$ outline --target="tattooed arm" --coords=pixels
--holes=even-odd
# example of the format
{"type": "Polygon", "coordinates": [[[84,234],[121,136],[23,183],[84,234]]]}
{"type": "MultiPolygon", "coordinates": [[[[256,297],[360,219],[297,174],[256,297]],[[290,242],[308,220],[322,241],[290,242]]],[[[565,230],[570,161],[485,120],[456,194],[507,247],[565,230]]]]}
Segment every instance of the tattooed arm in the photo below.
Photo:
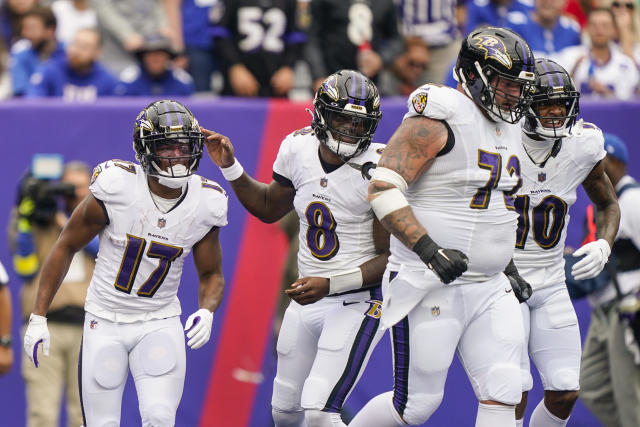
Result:
{"type": "Polygon", "coordinates": [[[404,120],[391,138],[381,157],[369,187],[368,198],[376,214],[385,228],[406,246],[418,255],[423,262],[436,273],[442,282],[446,284],[451,282],[461,275],[467,268],[468,259],[463,253],[457,250],[442,248],[429,237],[425,228],[418,220],[402,193],[424,173],[428,170],[437,155],[447,146],[448,132],[447,128],[442,122],[425,117],[421,116],[404,120]]]}
{"type": "Polygon", "coordinates": [[[596,208],[596,215],[595,219],[596,223],[597,237],[605,239],[612,247],[618,229],[620,218],[620,212],[614,188],[610,180],[604,171],[603,162],[599,162],[589,174],[582,184],[590,199],[594,204],[596,208]]]}
{"type": "MultiPolygon", "coordinates": [[[[421,116],[405,119],[393,135],[384,150],[378,164],[378,168],[387,168],[399,174],[409,185],[418,179],[422,174],[428,170],[437,155],[446,145],[448,133],[444,124],[440,121],[421,116]]],[[[418,239],[428,231],[419,223],[410,206],[406,206],[392,212],[380,219],[383,226],[409,248],[413,248],[418,239]]],[[[371,203],[383,192],[394,188],[394,184],[384,181],[376,180],[374,176],[370,184],[368,198],[371,203]]]]}

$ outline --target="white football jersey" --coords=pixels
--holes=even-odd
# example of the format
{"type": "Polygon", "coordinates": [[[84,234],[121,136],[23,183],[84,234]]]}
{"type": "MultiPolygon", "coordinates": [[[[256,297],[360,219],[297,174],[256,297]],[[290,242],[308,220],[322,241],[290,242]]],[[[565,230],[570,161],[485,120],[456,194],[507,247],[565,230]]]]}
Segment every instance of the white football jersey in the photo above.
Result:
{"type": "Polygon", "coordinates": [[[563,257],[567,228],[570,220],[569,209],[575,202],[577,197],[576,189],[586,178],[597,163],[605,157],[604,142],[602,132],[595,125],[579,122],[572,130],[571,135],[563,139],[560,149],[555,157],[549,157],[544,167],[538,167],[525,153],[521,157],[521,172],[524,183],[517,194],[515,205],[519,214],[514,261],[521,275],[535,288],[564,282],[564,261],[563,257]]]}
{"type": "MultiPolygon", "coordinates": [[[[299,277],[311,276],[324,277],[357,267],[368,260],[376,256],[372,231],[374,214],[367,200],[367,191],[369,180],[363,177],[360,171],[346,164],[327,174],[321,164],[319,156],[319,142],[311,128],[307,127],[296,131],[289,135],[283,140],[273,167],[273,172],[290,181],[295,190],[294,206],[300,220],[298,263],[299,277]]],[[[351,159],[349,163],[363,164],[367,162],[377,163],[384,145],[373,143],[363,153],[351,159]]]]}
{"type": "Polygon", "coordinates": [[[95,269],[88,291],[85,307],[86,311],[100,317],[119,322],[129,322],[174,316],[181,313],[177,292],[180,282],[184,261],[194,245],[198,242],[214,227],[221,227],[227,224],[227,195],[219,185],[194,174],[189,178],[186,196],[170,211],[162,214],[152,200],[145,173],[138,164],[117,160],[111,160],[98,165],[94,171],[90,189],[95,198],[101,202],[108,216],[109,222],[100,235],[100,243],[95,269]]]}
{"type": "MultiPolygon", "coordinates": [[[[453,283],[460,284],[487,280],[504,269],[512,257],[517,218],[513,205],[513,199],[504,193],[516,190],[519,179],[520,127],[516,124],[489,121],[470,98],[455,89],[427,84],[413,92],[408,101],[408,113],[404,116],[404,120],[420,115],[445,122],[452,131],[455,143],[452,149],[436,158],[429,169],[410,185],[405,195],[418,219],[435,242],[444,248],[461,250],[469,259],[468,270],[453,283]]],[[[426,268],[419,257],[392,235],[390,265],[403,265],[415,268],[426,268]]]]}

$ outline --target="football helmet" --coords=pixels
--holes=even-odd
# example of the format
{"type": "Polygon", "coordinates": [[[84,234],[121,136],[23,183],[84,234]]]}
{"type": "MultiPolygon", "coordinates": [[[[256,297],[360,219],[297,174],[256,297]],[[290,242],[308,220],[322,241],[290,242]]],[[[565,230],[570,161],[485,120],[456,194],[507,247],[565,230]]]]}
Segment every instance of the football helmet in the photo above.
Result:
{"type": "Polygon", "coordinates": [[[535,59],[536,83],[533,89],[533,101],[525,114],[525,120],[523,124],[523,129],[525,133],[548,139],[556,139],[568,136],[574,124],[579,113],[579,100],[580,94],[576,89],[571,77],[563,67],[550,59],[535,59]],[[546,116],[541,116],[540,107],[546,105],[557,105],[563,106],[565,110],[562,114],[557,114],[546,116]]]}
{"type": "Polygon", "coordinates": [[[358,71],[350,70],[341,70],[326,78],[318,89],[313,102],[314,106],[312,127],[319,141],[345,162],[366,150],[370,144],[381,117],[380,104],[380,97],[374,83],[358,71]]]}
{"type": "Polygon", "coordinates": [[[166,178],[184,178],[196,172],[203,153],[204,136],[200,129],[198,122],[190,110],[179,102],[171,100],[160,100],[150,104],[137,115],[133,131],[133,147],[138,161],[146,174],[166,178]],[[179,154],[175,155],[175,146],[179,147],[179,154]],[[168,153],[171,146],[173,153],[168,153]]]}
{"type": "Polygon", "coordinates": [[[527,43],[520,35],[506,28],[492,27],[481,27],[471,32],[463,41],[454,70],[456,79],[461,85],[466,94],[495,121],[501,120],[510,123],[517,123],[524,114],[532,100],[530,90],[535,82],[534,63],[534,57],[527,43]]]}

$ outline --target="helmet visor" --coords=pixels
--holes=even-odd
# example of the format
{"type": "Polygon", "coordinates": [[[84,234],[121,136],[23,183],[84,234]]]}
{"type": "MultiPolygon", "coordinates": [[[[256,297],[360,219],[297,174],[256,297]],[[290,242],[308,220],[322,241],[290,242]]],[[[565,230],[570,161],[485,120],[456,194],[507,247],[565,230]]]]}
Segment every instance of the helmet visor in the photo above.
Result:
{"type": "Polygon", "coordinates": [[[186,169],[186,175],[190,175],[195,169],[202,154],[204,137],[202,133],[198,131],[190,131],[188,132],[169,132],[161,134],[151,135],[144,137],[147,153],[150,161],[160,175],[166,175],[174,178],[173,167],[177,165],[183,165],[186,169]]]}
{"type": "Polygon", "coordinates": [[[370,138],[377,127],[379,118],[372,115],[364,115],[352,112],[341,110],[336,110],[328,108],[326,112],[325,118],[328,129],[331,133],[334,139],[347,143],[357,144],[364,139],[370,138]]]}
{"type": "Polygon", "coordinates": [[[505,75],[495,70],[489,81],[492,110],[501,119],[509,123],[517,123],[522,117],[532,101],[531,92],[534,82],[531,80],[505,75]]]}

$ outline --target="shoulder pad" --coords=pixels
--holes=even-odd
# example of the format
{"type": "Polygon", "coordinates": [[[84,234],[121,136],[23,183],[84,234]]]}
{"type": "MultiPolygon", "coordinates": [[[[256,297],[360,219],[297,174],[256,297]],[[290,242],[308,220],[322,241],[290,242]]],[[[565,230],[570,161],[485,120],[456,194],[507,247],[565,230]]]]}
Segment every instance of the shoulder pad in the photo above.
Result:
{"type": "Polygon", "coordinates": [[[606,156],[606,152],[604,149],[604,138],[601,130],[594,124],[580,120],[576,124],[572,130],[572,135],[579,139],[577,150],[579,156],[585,163],[594,164],[601,160],[606,156]]]}
{"type": "Polygon", "coordinates": [[[427,84],[418,88],[409,96],[408,103],[408,112],[405,114],[404,119],[411,117],[420,115],[439,120],[445,120],[450,118],[457,112],[460,101],[460,96],[467,98],[457,90],[449,87],[432,84],[427,84]]]}
{"type": "Polygon", "coordinates": [[[212,227],[214,226],[221,227],[227,225],[228,197],[226,192],[217,182],[196,175],[200,183],[200,187],[201,203],[204,209],[204,214],[212,227]]]}
{"type": "Polygon", "coordinates": [[[95,167],[91,178],[90,191],[97,199],[107,204],[120,204],[133,200],[132,189],[136,189],[137,174],[142,172],[138,165],[132,162],[120,160],[110,160],[95,167]]]}

